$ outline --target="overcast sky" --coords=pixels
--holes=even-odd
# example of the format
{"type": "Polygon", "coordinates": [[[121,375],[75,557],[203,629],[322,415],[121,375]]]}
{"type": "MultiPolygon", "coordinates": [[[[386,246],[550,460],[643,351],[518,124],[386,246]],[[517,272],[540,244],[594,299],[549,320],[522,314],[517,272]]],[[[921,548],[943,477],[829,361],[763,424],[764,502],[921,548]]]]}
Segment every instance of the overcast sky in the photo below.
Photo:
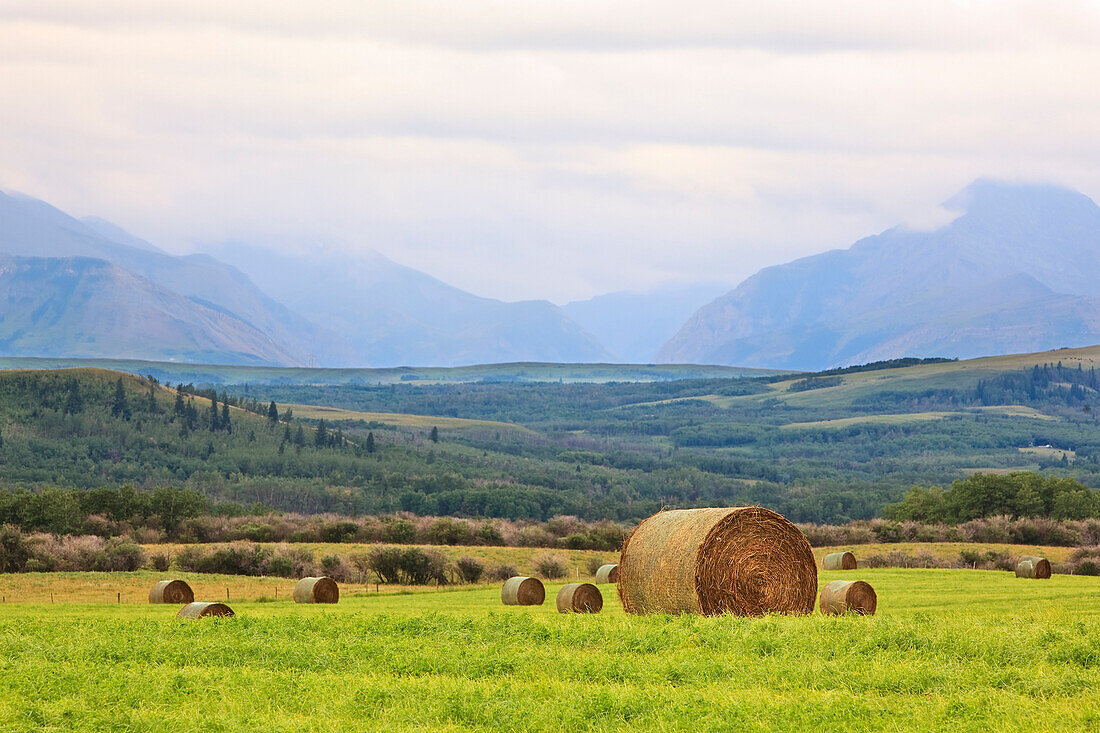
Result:
{"type": "Polygon", "coordinates": [[[0,188],[26,192],[78,215],[99,214],[173,252],[187,252],[236,239],[296,249],[321,240],[355,251],[371,248],[477,294],[508,299],[545,298],[559,302],[603,292],[698,280],[737,282],[763,266],[839,246],[903,221],[922,227],[943,219],[935,205],[978,176],[1056,181],[1100,199],[1100,2],[878,1],[846,2],[601,2],[594,0],[263,2],[102,0],[92,3],[0,0],[0,188]]]}

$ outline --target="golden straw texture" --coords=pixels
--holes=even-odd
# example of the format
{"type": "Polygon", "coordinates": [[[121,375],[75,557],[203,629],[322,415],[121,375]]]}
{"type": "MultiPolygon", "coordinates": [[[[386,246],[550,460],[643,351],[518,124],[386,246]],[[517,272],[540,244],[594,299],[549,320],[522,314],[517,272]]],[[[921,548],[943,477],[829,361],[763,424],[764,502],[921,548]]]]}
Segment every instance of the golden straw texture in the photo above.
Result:
{"type": "Polygon", "coordinates": [[[556,597],[557,610],[561,613],[599,613],[603,606],[602,594],[595,585],[587,583],[571,583],[562,587],[556,597]]]}
{"type": "Polygon", "coordinates": [[[149,603],[156,604],[186,604],[194,601],[194,594],[189,585],[184,580],[163,580],[157,582],[151,589],[149,595],[149,603]]]}
{"type": "Polygon", "coordinates": [[[218,602],[193,602],[181,608],[177,615],[178,618],[196,619],[207,617],[230,617],[234,616],[234,612],[225,604],[218,602]]]}
{"type": "Polygon", "coordinates": [[[596,584],[609,584],[617,583],[619,578],[619,568],[618,564],[605,564],[598,569],[596,575],[596,584]]]}
{"type": "Polygon", "coordinates": [[[621,552],[618,589],[624,610],[630,613],[681,613],[759,615],[770,613],[811,613],[817,598],[817,566],[809,543],[798,528],[776,512],[758,507],[677,510],[661,512],[643,521],[625,541],[621,552]]]}
{"type": "Polygon", "coordinates": [[[828,570],[852,570],[857,569],[857,560],[853,553],[849,552],[840,552],[836,553],[830,553],[823,558],[823,569],[828,570]]]}
{"type": "Polygon", "coordinates": [[[819,606],[822,613],[829,615],[840,615],[851,612],[863,615],[874,615],[877,608],[877,595],[871,586],[863,581],[849,581],[837,580],[829,583],[822,589],[819,606]]]}
{"type": "Polygon", "coordinates": [[[339,588],[336,582],[330,577],[307,577],[302,579],[296,584],[293,595],[295,602],[300,603],[323,603],[334,604],[339,602],[339,588]]]}
{"type": "Polygon", "coordinates": [[[1016,576],[1037,579],[1049,579],[1052,573],[1050,561],[1045,558],[1036,556],[1022,556],[1019,561],[1016,568],[1016,576]]]}
{"type": "Polygon", "coordinates": [[[541,581],[536,578],[523,576],[516,576],[507,580],[502,587],[501,598],[504,605],[519,605],[523,606],[542,605],[545,599],[545,590],[541,581]]]}

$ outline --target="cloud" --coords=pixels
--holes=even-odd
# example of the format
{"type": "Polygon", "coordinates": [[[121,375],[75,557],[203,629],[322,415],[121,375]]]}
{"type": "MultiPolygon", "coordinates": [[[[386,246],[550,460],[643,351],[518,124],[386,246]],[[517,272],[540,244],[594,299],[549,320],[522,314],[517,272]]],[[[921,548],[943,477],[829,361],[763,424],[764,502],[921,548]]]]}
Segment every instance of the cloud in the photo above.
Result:
{"type": "Polygon", "coordinates": [[[298,239],[339,242],[351,252],[370,248],[480,294],[508,298],[545,297],[560,301],[618,288],[647,288],[665,280],[738,280],[764,265],[837,246],[900,222],[926,225],[937,204],[978,175],[1055,180],[1100,197],[1100,95],[1091,72],[1100,65],[1100,9],[1085,2],[887,2],[728,4],[525,2],[230,3],[197,1],[180,5],[110,1],[80,5],[44,0],[6,4],[0,17],[0,186],[29,192],[79,214],[97,213],[178,252],[229,238],[285,245],[298,239]]]}

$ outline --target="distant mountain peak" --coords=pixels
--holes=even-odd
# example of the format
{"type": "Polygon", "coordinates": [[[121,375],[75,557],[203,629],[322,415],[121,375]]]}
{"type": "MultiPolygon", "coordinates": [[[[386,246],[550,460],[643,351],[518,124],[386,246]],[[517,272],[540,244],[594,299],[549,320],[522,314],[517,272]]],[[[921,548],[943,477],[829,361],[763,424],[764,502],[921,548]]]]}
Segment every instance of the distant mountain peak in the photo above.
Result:
{"type": "Polygon", "coordinates": [[[1100,344],[1100,208],[1087,196],[1062,186],[979,179],[948,200],[944,207],[963,211],[962,215],[932,231],[913,231],[899,226],[860,241],[848,249],[816,255],[760,271],[731,292],[697,311],[661,350],[661,361],[813,369],[906,356],[972,356],[1045,350],[1062,345],[1100,344]]]}
{"type": "Polygon", "coordinates": [[[1100,211],[1096,204],[1087,196],[1071,188],[1051,183],[1021,182],[990,178],[978,178],[942,204],[945,209],[964,212],[970,216],[987,214],[1002,215],[1024,211],[1046,213],[1053,212],[1068,213],[1077,212],[1100,211]]]}

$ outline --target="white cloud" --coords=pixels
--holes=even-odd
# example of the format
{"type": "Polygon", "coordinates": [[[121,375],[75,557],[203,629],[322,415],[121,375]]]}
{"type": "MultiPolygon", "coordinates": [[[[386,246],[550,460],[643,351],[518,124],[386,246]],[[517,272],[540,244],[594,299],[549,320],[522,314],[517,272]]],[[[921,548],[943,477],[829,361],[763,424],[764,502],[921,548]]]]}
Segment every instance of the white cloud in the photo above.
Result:
{"type": "Polygon", "coordinates": [[[479,294],[564,300],[619,288],[644,288],[665,280],[736,280],[767,264],[838,246],[901,221],[924,226],[938,203],[981,175],[1060,181],[1100,198],[1099,8],[1095,2],[1035,2],[655,3],[509,2],[161,3],[110,0],[92,5],[40,0],[5,4],[0,19],[0,186],[29,192],[75,212],[101,214],[168,248],[183,250],[223,238],[328,239],[377,250],[479,294]]]}

